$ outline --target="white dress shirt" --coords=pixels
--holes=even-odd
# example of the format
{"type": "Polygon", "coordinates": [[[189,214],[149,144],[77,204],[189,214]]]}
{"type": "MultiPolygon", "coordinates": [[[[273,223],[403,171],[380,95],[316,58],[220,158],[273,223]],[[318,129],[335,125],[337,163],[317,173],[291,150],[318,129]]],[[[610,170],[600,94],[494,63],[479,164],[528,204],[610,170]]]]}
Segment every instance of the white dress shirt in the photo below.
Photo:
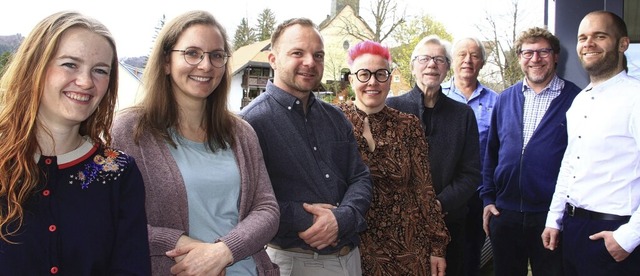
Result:
{"type": "Polygon", "coordinates": [[[562,163],[546,223],[547,227],[562,229],[562,220],[566,203],[592,211],[631,217],[629,222],[619,227],[612,235],[625,251],[632,252],[640,243],[640,158],[640,81],[628,76],[623,70],[621,73],[602,83],[595,86],[590,85],[576,97],[567,113],[568,145],[562,163]]]}

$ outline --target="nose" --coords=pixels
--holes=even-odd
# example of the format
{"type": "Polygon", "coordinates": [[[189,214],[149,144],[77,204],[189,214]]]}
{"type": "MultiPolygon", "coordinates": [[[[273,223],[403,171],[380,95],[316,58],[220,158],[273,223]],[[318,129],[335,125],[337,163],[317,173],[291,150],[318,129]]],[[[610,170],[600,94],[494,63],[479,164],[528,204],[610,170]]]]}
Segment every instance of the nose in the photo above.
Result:
{"type": "Polygon", "coordinates": [[[79,73],[75,81],[76,85],[81,88],[86,90],[90,89],[94,87],[94,82],[90,70],[87,70],[89,71],[79,73]]]}
{"type": "Polygon", "coordinates": [[[210,53],[204,53],[201,60],[198,64],[197,66],[198,68],[206,71],[211,69],[213,66],[210,55],[210,53]]]}
{"type": "Polygon", "coordinates": [[[472,59],[470,54],[468,54],[463,57],[463,62],[466,63],[471,63],[472,59]]]}

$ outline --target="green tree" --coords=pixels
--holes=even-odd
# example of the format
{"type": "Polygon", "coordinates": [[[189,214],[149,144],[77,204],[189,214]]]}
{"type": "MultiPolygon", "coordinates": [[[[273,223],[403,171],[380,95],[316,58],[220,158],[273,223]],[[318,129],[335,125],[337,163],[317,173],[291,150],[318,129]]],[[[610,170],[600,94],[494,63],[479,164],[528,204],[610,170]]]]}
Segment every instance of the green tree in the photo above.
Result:
{"type": "Polygon", "coordinates": [[[275,15],[271,9],[267,8],[262,11],[262,12],[258,17],[258,22],[255,28],[256,32],[256,40],[261,41],[269,39],[275,28],[276,20],[275,15]]]}
{"type": "Polygon", "coordinates": [[[256,42],[256,37],[254,29],[250,27],[246,18],[242,18],[241,22],[238,26],[235,33],[234,40],[233,45],[234,43],[234,50],[237,50],[239,48],[256,42]]]}
{"type": "Polygon", "coordinates": [[[10,51],[4,51],[0,57],[0,77],[3,75],[4,71],[4,69],[10,58],[12,54],[10,51]]]}
{"type": "Polygon", "coordinates": [[[424,37],[430,35],[436,35],[445,40],[452,41],[452,35],[446,30],[445,26],[428,15],[425,15],[420,17],[412,17],[398,26],[392,36],[392,39],[396,42],[398,46],[391,49],[393,60],[396,66],[401,69],[401,74],[404,79],[410,81],[410,83],[413,87],[415,79],[413,80],[410,68],[411,56],[413,50],[418,42],[424,37]]]}

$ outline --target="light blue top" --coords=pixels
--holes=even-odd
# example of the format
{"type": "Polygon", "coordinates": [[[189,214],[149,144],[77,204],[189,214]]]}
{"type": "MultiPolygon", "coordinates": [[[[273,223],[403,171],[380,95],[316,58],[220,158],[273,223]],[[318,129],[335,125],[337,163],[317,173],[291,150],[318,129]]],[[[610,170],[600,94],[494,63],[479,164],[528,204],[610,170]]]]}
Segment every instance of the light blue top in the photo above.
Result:
{"type": "Polygon", "coordinates": [[[498,97],[498,93],[483,85],[478,80],[478,85],[468,100],[462,92],[455,87],[454,79],[453,77],[448,81],[441,83],[442,92],[450,98],[462,103],[465,103],[471,107],[474,112],[476,118],[479,134],[480,156],[481,164],[483,162],[486,149],[487,139],[491,121],[491,114],[498,97]]]}
{"type": "MultiPolygon", "coordinates": [[[[230,148],[225,150],[219,150],[214,153],[203,143],[191,141],[172,131],[173,137],[177,144],[177,149],[169,145],[170,151],[176,162],[184,180],[186,188],[189,212],[189,236],[202,241],[212,243],[229,232],[237,225],[239,218],[239,212],[238,207],[240,191],[240,172],[233,152],[230,148]]],[[[236,262],[226,270],[226,275],[257,275],[256,264],[250,255],[245,259],[236,262]]]]}

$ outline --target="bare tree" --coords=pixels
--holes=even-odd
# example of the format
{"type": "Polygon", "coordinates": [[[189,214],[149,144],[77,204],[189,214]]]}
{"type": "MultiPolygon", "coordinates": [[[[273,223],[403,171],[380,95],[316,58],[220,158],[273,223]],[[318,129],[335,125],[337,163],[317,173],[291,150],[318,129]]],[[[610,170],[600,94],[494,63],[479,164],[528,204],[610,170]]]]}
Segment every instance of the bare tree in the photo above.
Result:
{"type": "Polygon", "coordinates": [[[381,42],[390,37],[396,28],[405,21],[405,11],[400,11],[396,0],[371,0],[376,5],[371,7],[370,12],[371,20],[374,23],[368,25],[373,26],[373,36],[371,37],[361,30],[361,27],[353,22],[346,19],[342,19],[344,26],[342,30],[344,34],[353,36],[361,40],[372,40],[377,42],[381,42]]]}
{"type": "Polygon", "coordinates": [[[524,77],[518,62],[518,54],[513,47],[517,38],[518,22],[522,20],[522,15],[519,9],[519,0],[512,0],[511,7],[507,14],[499,15],[494,15],[487,13],[484,25],[476,25],[476,27],[483,35],[487,42],[487,60],[482,78],[485,84],[496,91],[501,91],[519,81],[524,77]]]}

